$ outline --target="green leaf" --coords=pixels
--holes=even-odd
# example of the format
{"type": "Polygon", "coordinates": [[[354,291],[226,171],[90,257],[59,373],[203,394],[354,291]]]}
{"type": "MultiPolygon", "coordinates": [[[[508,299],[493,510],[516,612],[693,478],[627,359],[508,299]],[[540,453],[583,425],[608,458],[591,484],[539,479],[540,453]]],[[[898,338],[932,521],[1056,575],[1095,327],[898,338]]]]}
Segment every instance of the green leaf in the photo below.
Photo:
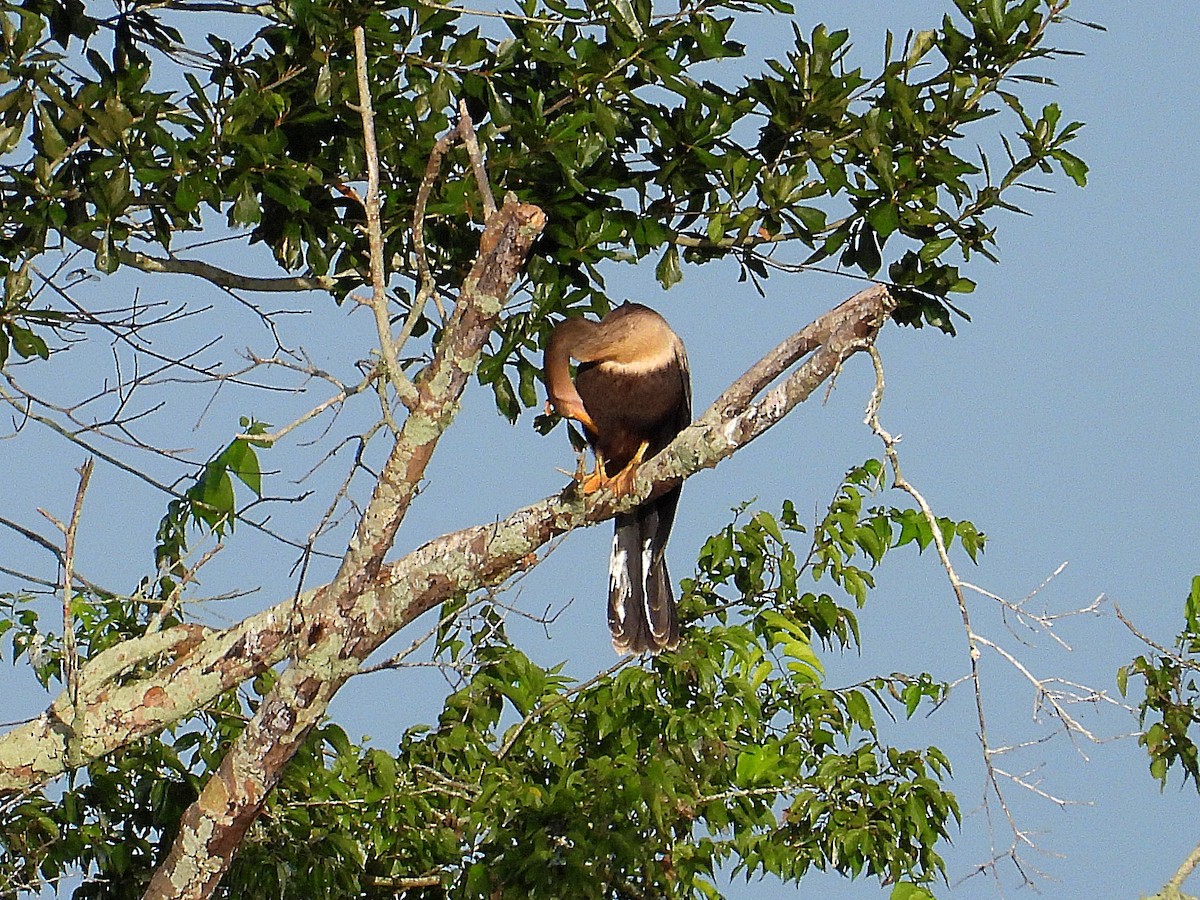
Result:
{"type": "Polygon", "coordinates": [[[66,154],[67,142],[61,133],[47,106],[40,103],[37,107],[37,119],[38,125],[37,134],[40,139],[40,150],[50,162],[56,162],[66,154]]]}
{"type": "Polygon", "coordinates": [[[260,465],[254,448],[248,440],[234,440],[221,455],[222,460],[230,472],[250,488],[256,495],[261,496],[262,481],[260,465]]]}
{"type": "Polygon", "coordinates": [[[316,103],[323,106],[329,105],[331,93],[332,76],[331,69],[328,61],[324,61],[319,67],[313,98],[316,103]]]}
{"type": "Polygon", "coordinates": [[[36,356],[42,359],[49,359],[49,351],[46,342],[38,335],[30,329],[25,328],[14,323],[10,323],[7,328],[12,341],[12,346],[22,358],[28,358],[36,356]]]}
{"type": "Polygon", "coordinates": [[[640,39],[644,37],[645,33],[632,4],[631,0],[612,0],[612,6],[621,21],[632,33],[636,37],[640,39]]]}
{"type": "Polygon", "coordinates": [[[248,179],[242,186],[230,211],[230,220],[234,224],[243,226],[257,224],[261,219],[261,208],[259,200],[248,179]]]}
{"type": "Polygon", "coordinates": [[[986,0],[986,6],[988,17],[992,26],[998,31],[1002,31],[1005,24],[1005,0],[986,0]]]}
{"type": "Polygon", "coordinates": [[[955,244],[957,239],[953,237],[937,238],[926,241],[918,253],[918,257],[924,262],[930,262],[938,258],[947,249],[955,244]]]}
{"type": "Polygon", "coordinates": [[[900,226],[899,212],[896,206],[889,202],[874,205],[866,218],[881,239],[886,238],[900,226]]]}
{"type": "Polygon", "coordinates": [[[1188,630],[1194,634],[1200,635],[1200,574],[1193,577],[1189,593],[1185,603],[1185,619],[1188,630]]]}
{"type": "Polygon", "coordinates": [[[118,255],[111,232],[107,231],[102,237],[96,251],[95,258],[96,269],[106,274],[111,274],[117,270],[120,264],[118,255]]]}
{"type": "Polygon", "coordinates": [[[1059,162],[1064,172],[1080,187],[1085,187],[1087,183],[1088,166],[1082,159],[1065,150],[1057,149],[1050,152],[1050,156],[1059,162]]]}
{"type": "Polygon", "coordinates": [[[668,289],[682,280],[682,274],[678,249],[676,245],[669,245],[656,266],[655,273],[657,280],[664,289],[668,289]]]}
{"type": "Polygon", "coordinates": [[[934,896],[926,887],[908,882],[899,882],[893,888],[889,896],[889,900],[935,900],[934,896]]]}
{"type": "Polygon", "coordinates": [[[853,689],[846,696],[847,712],[858,726],[864,730],[871,730],[874,724],[872,715],[868,701],[862,692],[853,689]]]}
{"type": "Polygon", "coordinates": [[[908,68],[915,66],[935,45],[937,41],[937,32],[933,30],[922,30],[913,35],[910,45],[909,53],[905,63],[908,68]]]}
{"type": "Polygon", "coordinates": [[[906,717],[911,718],[918,708],[923,697],[924,693],[920,685],[913,683],[906,686],[902,692],[905,707],[906,717]]]}
{"type": "Polygon", "coordinates": [[[210,528],[219,529],[233,517],[235,498],[233,484],[225,467],[214,462],[208,464],[202,477],[195,487],[193,494],[193,513],[210,528]]]}

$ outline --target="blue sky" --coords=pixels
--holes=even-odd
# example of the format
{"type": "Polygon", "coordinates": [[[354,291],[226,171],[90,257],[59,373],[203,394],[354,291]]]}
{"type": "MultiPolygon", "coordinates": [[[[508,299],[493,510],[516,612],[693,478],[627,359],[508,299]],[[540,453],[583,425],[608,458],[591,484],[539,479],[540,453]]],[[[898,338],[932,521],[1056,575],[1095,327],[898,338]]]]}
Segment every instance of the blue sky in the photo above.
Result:
{"type": "MultiPolygon", "coordinates": [[[[1107,26],[1107,33],[1070,25],[1058,30],[1057,44],[1087,54],[1044,65],[1059,87],[1026,89],[1031,109],[1051,100],[1088,125],[1072,148],[1092,166],[1086,191],[1060,177],[1057,194],[1025,197],[1032,215],[997,218],[1001,263],[972,266],[979,287],[966,306],[974,319],[955,337],[891,327],[879,341],[889,381],[881,421],[898,434],[905,473],[941,515],[970,519],[990,536],[981,566],[958,559],[961,576],[999,595],[1020,600],[1066,561],[1067,567],[1030,603],[1061,611],[1085,607],[1103,593],[1099,614],[1065,619],[1056,628],[1070,652],[1042,637],[1025,647],[1000,621],[990,600],[971,597],[977,630],[1015,653],[1039,678],[1053,675],[1115,694],[1114,671],[1142,649],[1111,613],[1115,602],[1147,633],[1167,644],[1181,625],[1182,600],[1197,562],[1197,364],[1200,318],[1195,296],[1199,74],[1189,64],[1200,29],[1200,5],[1092,3],[1071,11],[1107,26]]],[[[1059,738],[1004,762],[1072,804],[1062,807],[1014,786],[1006,791],[1016,820],[1038,846],[1025,858],[1050,877],[1037,880],[1043,898],[1135,897],[1156,891],[1200,838],[1200,797],[1174,779],[1161,793],[1133,739],[1077,748],[1059,738]]],[[[670,554],[674,578],[686,575],[703,538],[726,522],[729,508],[748,498],[771,510],[788,496],[803,510],[823,505],[848,467],[881,451],[861,419],[873,379],[867,358],[848,365],[827,403],[811,402],[734,459],[687,482],[670,554]]],[[[648,302],[665,313],[690,348],[698,409],[780,338],[856,290],[854,283],[824,275],[773,276],[762,299],[725,268],[685,269],[685,281],[664,295],[648,268],[613,273],[612,293],[648,302]]],[[[527,417],[512,428],[495,416],[485,392],[474,389],[431,469],[429,485],[398,537],[399,553],[443,531],[486,520],[560,489],[572,459],[561,434],[537,437],[527,417]]],[[[934,557],[890,556],[860,620],[864,637],[861,654],[826,660],[831,683],[844,683],[873,672],[926,670],[949,681],[966,673],[966,645],[955,601],[934,557]]],[[[512,597],[532,613],[574,599],[547,639],[526,627],[530,650],[543,663],[568,659],[568,671],[584,679],[613,661],[602,614],[609,528],[571,534],[512,597]]],[[[996,897],[997,883],[981,877],[958,881],[989,854],[986,820],[974,811],[983,787],[972,697],[964,683],[935,717],[903,724],[888,733],[898,744],[938,745],[950,754],[965,824],[946,854],[954,898],[996,897]]],[[[146,567],[163,499],[121,472],[98,466],[82,531],[80,567],[92,577],[126,590],[146,567]]],[[[0,481],[0,513],[49,533],[35,506],[67,516],[82,453],[39,432],[3,444],[7,470],[24,476],[0,481]]],[[[434,715],[440,682],[425,672],[402,670],[353,679],[334,702],[333,715],[350,731],[388,747],[404,727],[434,715]]],[[[207,593],[244,585],[247,559],[254,558],[259,594],[197,609],[200,617],[219,624],[276,601],[290,592],[294,553],[241,530],[207,575],[207,593]]],[[[864,66],[879,59],[883,30],[932,27],[948,4],[859,2],[797,3],[799,28],[848,26],[864,66]]],[[[998,656],[984,652],[982,685],[994,744],[1017,743],[1039,737],[1030,685],[998,656]]],[[[165,385],[196,404],[160,428],[173,444],[210,452],[247,409],[282,423],[289,412],[227,390],[201,419],[198,391],[165,385]]],[[[332,331],[293,326],[317,363],[347,371],[370,337],[367,315],[327,315],[332,331]]],[[[223,302],[203,286],[127,275],[103,289],[202,302],[223,302]]],[[[24,671],[0,666],[4,721],[32,714],[45,705],[24,671]]],[[[888,893],[874,884],[821,877],[805,883],[799,896],[874,898],[888,893]]],[[[791,29],[749,19],[735,35],[765,54],[782,52],[791,29]]],[[[1083,717],[1086,725],[1107,736],[1131,732],[1136,722],[1114,711],[1083,717]]],[[[0,532],[0,562],[39,567],[29,547],[0,532]]],[[[732,888],[733,897],[795,896],[774,884],[732,888]]],[[[309,584],[328,578],[331,564],[315,562],[309,584]]],[[[322,394],[285,399],[297,413],[322,394]]],[[[1012,836],[1000,822],[995,841],[1006,847],[1012,836]]],[[[1016,886],[1011,869],[1001,869],[1006,890],[1016,886]]]]}

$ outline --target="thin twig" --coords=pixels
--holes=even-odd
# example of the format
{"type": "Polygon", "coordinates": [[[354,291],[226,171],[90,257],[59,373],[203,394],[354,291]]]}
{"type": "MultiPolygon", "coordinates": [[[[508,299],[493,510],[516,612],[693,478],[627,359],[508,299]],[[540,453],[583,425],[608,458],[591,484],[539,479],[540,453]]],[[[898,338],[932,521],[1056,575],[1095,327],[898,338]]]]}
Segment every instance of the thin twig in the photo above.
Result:
{"type": "MultiPolygon", "coordinates": [[[[306,276],[260,277],[238,274],[200,260],[182,259],[175,257],[156,257],[119,246],[116,251],[121,264],[150,273],[174,273],[190,275],[201,278],[220,287],[257,292],[293,293],[312,290],[334,291],[339,280],[333,276],[306,276]]],[[[100,238],[87,234],[72,234],[69,239],[85,249],[96,251],[100,246],[100,238]]]]}
{"type": "Polygon", "coordinates": [[[411,409],[417,404],[417,390],[404,374],[398,362],[396,346],[392,338],[384,271],[384,254],[380,207],[379,164],[367,64],[364,28],[358,25],[354,31],[359,102],[358,110],[362,119],[368,183],[364,205],[370,258],[370,275],[372,287],[371,307],[374,313],[380,348],[388,379],[401,402],[411,409]]]}
{"type": "Polygon", "coordinates": [[[78,468],[79,482],[71,517],[64,533],[65,539],[63,559],[64,576],[63,581],[63,667],[66,684],[73,708],[78,705],[79,663],[72,609],[73,591],[73,574],[77,532],[82,513],[83,502],[94,467],[94,460],[90,457],[78,468]]]}
{"type": "Polygon", "coordinates": [[[169,596],[153,614],[146,627],[146,633],[151,633],[159,630],[164,622],[177,608],[185,586],[195,581],[197,572],[224,547],[223,543],[218,543],[206,551],[195,565],[189,568],[176,582],[169,596]]]}
{"type": "Polygon", "coordinates": [[[442,883],[442,876],[435,874],[430,874],[421,876],[376,876],[371,879],[371,883],[375,886],[401,891],[405,891],[425,887],[439,887],[442,883]]]}
{"type": "MultiPolygon", "coordinates": [[[[885,456],[892,471],[894,487],[910,495],[917,504],[930,528],[931,535],[938,557],[947,576],[958,607],[969,651],[969,679],[973,688],[979,742],[985,767],[986,779],[983,807],[991,829],[991,807],[989,803],[989,790],[1003,814],[1014,840],[1007,855],[1027,884],[1034,885],[1018,853],[1018,847],[1023,844],[1033,849],[1038,849],[1026,832],[1019,827],[1009,807],[1006,795],[1000,783],[1001,774],[993,762],[994,750],[990,741],[983,699],[979,662],[982,644],[998,651],[1012,662],[1013,658],[991,642],[981,638],[974,630],[964,591],[965,584],[959,576],[952,562],[936,516],[925,498],[903,475],[896,447],[900,440],[882,427],[878,415],[885,387],[884,369],[877,348],[872,344],[868,348],[875,369],[876,381],[867,409],[865,421],[883,444],[885,456]]],[[[1002,857],[996,852],[993,838],[993,857],[990,862],[979,867],[978,872],[991,871],[997,878],[996,863],[1002,857]]]]}
{"type": "Polygon", "coordinates": [[[459,100],[459,130],[469,157],[481,197],[485,224],[496,211],[496,206],[475,130],[465,100],[459,100]]]}
{"type": "Polygon", "coordinates": [[[1182,667],[1196,671],[1200,671],[1200,663],[1156,642],[1151,638],[1139,630],[1123,612],[1118,605],[1114,603],[1114,610],[1120,622],[1136,637],[1142,642],[1163,656],[1182,667]]]}
{"type": "Polygon", "coordinates": [[[430,270],[424,238],[424,222],[428,201],[435,181],[440,170],[442,160],[460,132],[457,126],[437,140],[430,154],[415,198],[412,229],[414,252],[417,268],[417,290],[409,316],[415,320],[414,313],[417,317],[431,298],[434,302],[443,321],[446,317],[437,293],[436,282],[430,270]]]}

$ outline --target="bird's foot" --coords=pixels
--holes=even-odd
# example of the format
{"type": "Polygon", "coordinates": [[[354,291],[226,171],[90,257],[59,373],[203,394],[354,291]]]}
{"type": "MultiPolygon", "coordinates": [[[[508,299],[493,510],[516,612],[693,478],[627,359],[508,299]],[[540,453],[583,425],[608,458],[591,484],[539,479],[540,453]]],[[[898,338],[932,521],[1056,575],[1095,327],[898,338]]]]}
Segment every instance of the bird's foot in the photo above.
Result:
{"type": "Polygon", "coordinates": [[[638,450],[622,470],[611,478],[607,486],[616,497],[624,496],[633,492],[636,483],[637,471],[644,459],[648,446],[648,442],[643,441],[638,450]]]}
{"type": "Polygon", "coordinates": [[[576,477],[580,493],[586,496],[600,491],[608,487],[611,480],[605,473],[603,459],[598,453],[596,457],[595,467],[590,474],[584,471],[582,456],[580,469],[576,477]]]}
{"type": "Polygon", "coordinates": [[[649,444],[644,441],[632,458],[616,475],[610,476],[606,474],[604,460],[600,454],[596,453],[595,468],[589,473],[585,473],[584,456],[580,457],[579,466],[574,476],[580,493],[585,496],[604,490],[608,490],[618,497],[629,494],[634,490],[638,468],[643,461],[649,444]]]}

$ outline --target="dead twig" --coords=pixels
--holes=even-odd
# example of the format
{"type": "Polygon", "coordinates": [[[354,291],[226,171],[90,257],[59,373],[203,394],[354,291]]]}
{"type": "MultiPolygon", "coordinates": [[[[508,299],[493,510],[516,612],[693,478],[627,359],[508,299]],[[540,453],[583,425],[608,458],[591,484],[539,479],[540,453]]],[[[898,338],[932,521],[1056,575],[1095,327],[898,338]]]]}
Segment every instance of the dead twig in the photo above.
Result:
{"type": "MultiPolygon", "coordinates": [[[[924,496],[904,477],[896,448],[900,439],[883,428],[878,415],[885,387],[883,364],[876,347],[868,347],[875,368],[876,380],[864,421],[881,441],[895,488],[911,496],[928,524],[939,561],[946,574],[959,611],[968,650],[969,672],[965,678],[972,686],[980,746],[985,768],[985,785],[982,806],[992,836],[992,858],[975,869],[972,874],[989,872],[999,880],[997,865],[1001,860],[1009,860],[1026,885],[1035,886],[1034,877],[1042,874],[1021,857],[1021,848],[1046,853],[1020,825],[1011,811],[1001,778],[1061,807],[1072,802],[1048,792],[1025,776],[1000,769],[995,760],[1001,755],[1032,745],[1028,743],[1005,747],[994,746],[990,737],[979,664],[983,648],[995,653],[1032,685],[1034,692],[1033,718],[1037,722],[1042,709],[1048,709],[1081,755],[1087,758],[1077,741],[1078,737],[1095,744],[1103,740],[1080,722],[1068,709],[1068,703],[1113,701],[1102,692],[1052,678],[1039,678],[1016,655],[975,631],[965,592],[969,590],[998,602],[1002,610],[1016,614],[1019,622],[1047,633],[1065,649],[1071,648],[1052,631],[1055,617],[1030,613],[1023,604],[1062,570],[1062,566],[1024,599],[1016,604],[962,580],[952,562],[937,518],[924,496]],[[1006,851],[997,851],[992,822],[992,801],[1000,809],[1013,841],[1006,851]]],[[[1100,598],[1075,613],[1093,611],[1099,604],[1100,598]]]]}
{"type": "Polygon", "coordinates": [[[62,660],[64,679],[73,708],[78,702],[79,680],[79,662],[72,610],[74,590],[73,585],[74,565],[78,527],[81,519],[83,503],[94,467],[94,460],[89,457],[78,469],[79,481],[71,516],[65,528],[46,512],[42,511],[64,534],[62,603],[63,623],[63,653],[62,660]]]}
{"type": "Polygon", "coordinates": [[[367,65],[364,29],[360,25],[354,29],[357,80],[359,95],[359,111],[363,124],[368,186],[366,196],[363,202],[370,258],[370,277],[372,288],[371,306],[374,313],[380,348],[387,378],[402,403],[411,409],[417,402],[416,389],[403,372],[399,364],[396,344],[392,339],[386,287],[381,215],[378,154],[367,65]]]}

